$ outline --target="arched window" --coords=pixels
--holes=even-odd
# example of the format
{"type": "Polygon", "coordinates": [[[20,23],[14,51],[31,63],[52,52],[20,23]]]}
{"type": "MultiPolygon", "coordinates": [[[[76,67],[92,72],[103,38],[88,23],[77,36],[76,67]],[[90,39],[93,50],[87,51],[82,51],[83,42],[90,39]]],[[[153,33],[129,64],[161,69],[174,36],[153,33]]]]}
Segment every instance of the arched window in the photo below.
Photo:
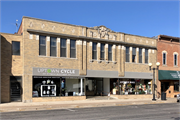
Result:
{"type": "Polygon", "coordinates": [[[173,53],[173,58],[174,66],[178,66],[178,53],[176,52],[173,53]]]}
{"type": "Polygon", "coordinates": [[[164,51],[162,53],[162,63],[163,65],[167,65],[167,53],[168,52],[164,51]]]}

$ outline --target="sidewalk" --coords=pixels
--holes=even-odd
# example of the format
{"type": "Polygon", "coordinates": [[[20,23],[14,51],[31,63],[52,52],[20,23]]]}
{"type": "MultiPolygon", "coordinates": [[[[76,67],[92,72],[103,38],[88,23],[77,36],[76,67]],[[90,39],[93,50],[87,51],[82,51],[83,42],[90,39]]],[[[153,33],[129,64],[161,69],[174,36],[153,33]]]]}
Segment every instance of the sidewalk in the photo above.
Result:
{"type": "Polygon", "coordinates": [[[4,103],[0,104],[0,112],[8,112],[23,111],[27,111],[44,110],[63,109],[78,108],[96,107],[113,106],[119,106],[134,105],[151,104],[169,103],[175,103],[177,102],[176,98],[167,98],[167,100],[163,100],[157,99],[156,101],[152,101],[152,99],[148,99],[150,98],[146,99],[122,99],[104,100],[88,100],[90,99],[84,100],[71,101],[67,101],[49,102],[40,102],[26,103],[18,102],[4,103]]]}

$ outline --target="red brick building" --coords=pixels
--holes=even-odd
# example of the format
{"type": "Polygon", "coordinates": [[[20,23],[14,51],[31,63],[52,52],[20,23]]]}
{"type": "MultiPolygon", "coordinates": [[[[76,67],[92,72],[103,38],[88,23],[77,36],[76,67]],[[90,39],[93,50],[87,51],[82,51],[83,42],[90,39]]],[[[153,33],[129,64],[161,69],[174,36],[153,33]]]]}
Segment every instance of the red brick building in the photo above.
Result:
{"type": "Polygon", "coordinates": [[[179,93],[180,93],[180,89],[179,85],[180,79],[180,42],[179,43],[180,38],[176,37],[169,36],[165,35],[160,35],[158,36],[157,47],[158,51],[157,56],[157,62],[160,62],[160,64],[158,72],[157,89],[157,97],[160,97],[162,92],[166,92],[166,97],[173,97],[179,93]]]}

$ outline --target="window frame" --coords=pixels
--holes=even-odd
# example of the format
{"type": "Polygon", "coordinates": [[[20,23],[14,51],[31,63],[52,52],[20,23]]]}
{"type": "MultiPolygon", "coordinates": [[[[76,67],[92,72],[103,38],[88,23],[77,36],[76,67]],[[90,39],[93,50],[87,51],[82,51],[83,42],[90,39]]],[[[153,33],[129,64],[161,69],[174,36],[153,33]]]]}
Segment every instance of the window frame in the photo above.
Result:
{"type": "Polygon", "coordinates": [[[139,48],[139,63],[144,63],[143,62],[142,56],[143,54],[142,55],[143,51],[142,53],[143,49],[141,48],[139,48]],[[141,50],[141,55],[140,53],[141,50]],[[141,62],[140,61],[141,59],[141,62]]]}
{"type": "Polygon", "coordinates": [[[39,56],[46,56],[47,55],[46,44],[46,36],[40,35],[39,36],[39,56]],[[41,51],[40,50],[41,46],[45,46],[45,55],[40,54],[41,51]],[[45,37],[45,44],[42,44],[41,41],[41,37],[45,37]]]}
{"type": "Polygon", "coordinates": [[[92,58],[93,60],[97,60],[97,49],[97,42],[92,42],[92,58]],[[94,51],[96,54],[96,58],[94,55],[94,51]],[[95,46],[96,46],[96,47],[93,47],[95,46]],[[94,48],[96,48],[95,50],[94,48]]]}
{"type": "Polygon", "coordinates": [[[60,57],[67,57],[67,38],[61,38],[60,41],[60,57]],[[62,49],[65,49],[65,56],[62,56],[62,49]],[[65,46],[66,47],[62,46],[62,41],[65,40],[65,46]]]}
{"type": "Polygon", "coordinates": [[[126,62],[130,62],[130,47],[128,46],[126,46],[126,62]],[[127,56],[128,55],[128,59],[127,61],[127,56]],[[127,54],[127,50],[128,50],[128,54],[127,54]],[[129,49],[127,49],[127,48],[128,48],[129,49]]]}
{"type": "Polygon", "coordinates": [[[136,55],[137,57],[136,52],[136,47],[133,47],[132,50],[132,63],[136,63],[136,55]],[[135,55],[133,53],[134,49],[135,51],[135,55]],[[134,60],[133,62],[133,56],[135,56],[134,60]]]}
{"type": "Polygon", "coordinates": [[[76,58],[76,40],[72,39],[70,39],[70,58],[76,58]],[[73,49],[75,51],[75,55],[73,56],[71,56],[71,53],[73,49]],[[71,46],[73,40],[74,43],[75,41],[74,47],[71,46]]]}
{"type": "Polygon", "coordinates": [[[145,55],[144,59],[145,59],[144,63],[147,64],[149,63],[149,49],[145,49],[145,55]],[[146,56],[146,50],[147,52],[147,59],[146,56]],[[146,60],[147,60],[147,61],[146,62],[146,60]]]}
{"type": "Polygon", "coordinates": [[[108,44],[108,61],[112,61],[112,47],[113,45],[112,44],[108,44]],[[111,58],[110,60],[109,58],[111,58]],[[111,47],[111,49],[110,48],[111,47]],[[111,56],[111,57],[110,56],[111,56]]]}
{"type": "MultiPolygon", "coordinates": [[[[21,50],[20,45],[21,47],[20,42],[21,41],[12,41],[12,51],[11,50],[12,54],[13,55],[20,56],[21,54],[21,50]],[[13,54],[15,53],[14,50],[14,46],[13,48],[14,44],[13,43],[19,43],[18,46],[19,50],[18,54],[13,54]]],[[[17,49],[17,51],[18,51],[18,50],[17,49]]]]}
{"type": "Polygon", "coordinates": [[[164,51],[162,53],[162,65],[167,65],[167,53],[168,52],[164,51]],[[165,64],[164,61],[164,54],[165,56],[165,64]]]}
{"type": "Polygon", "coordinates": [[[178,66],[178,55],[179,54],[175,53],[173,55],[174,66],[177,66],[178,66]],[[175,55],[176,57],[176,65],[175,64],[175,55]]]}
{"type": "Polygon", "coordinates": [[[105,60],[105,43],[101,43],[100,52],[100,60],[105,60]],[[104,45],[103,48],[104,50],[102,52],[102,45],[104,45]],[[102,53],[104,56],[104,58],[102,58],[102,53]]]}
{"type": "Polygon", "coordinates": [[[50,52],[50,56],[55,57],[57,56],[57,38],[55,37],[50,37],[50,52]],[[53,50],[51,48],[54,47],[56,48],[55,53],[56,51],[55,55],[56,56],[52,55],[51,51],[53,50]],[[52,38],[55,38],[55,45],[56,46],[52,45],[51,40],[52,42],[52,38]]]}

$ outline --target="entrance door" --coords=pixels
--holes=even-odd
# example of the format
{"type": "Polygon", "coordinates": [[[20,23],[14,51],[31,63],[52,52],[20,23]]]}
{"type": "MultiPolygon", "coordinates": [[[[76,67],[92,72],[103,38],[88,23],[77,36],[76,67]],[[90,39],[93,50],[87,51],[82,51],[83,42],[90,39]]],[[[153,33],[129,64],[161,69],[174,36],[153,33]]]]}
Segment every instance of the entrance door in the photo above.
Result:
{"type": "Polygon", "coordinates": [[[17,77],[12,76],[14,77],[11,77],[10,84],[10,93],[11,91],[10,96],[12,102],[21,102],[22,86],[21,88],[21,80],[16,80],[11,78],[15,78],[17,77]]]}
{"type": "Polygon", "coordinates": [[[86,96],[99,96],[103,95],[103,79],[97,78],[88,78],[86,81],[86,96]]]}

